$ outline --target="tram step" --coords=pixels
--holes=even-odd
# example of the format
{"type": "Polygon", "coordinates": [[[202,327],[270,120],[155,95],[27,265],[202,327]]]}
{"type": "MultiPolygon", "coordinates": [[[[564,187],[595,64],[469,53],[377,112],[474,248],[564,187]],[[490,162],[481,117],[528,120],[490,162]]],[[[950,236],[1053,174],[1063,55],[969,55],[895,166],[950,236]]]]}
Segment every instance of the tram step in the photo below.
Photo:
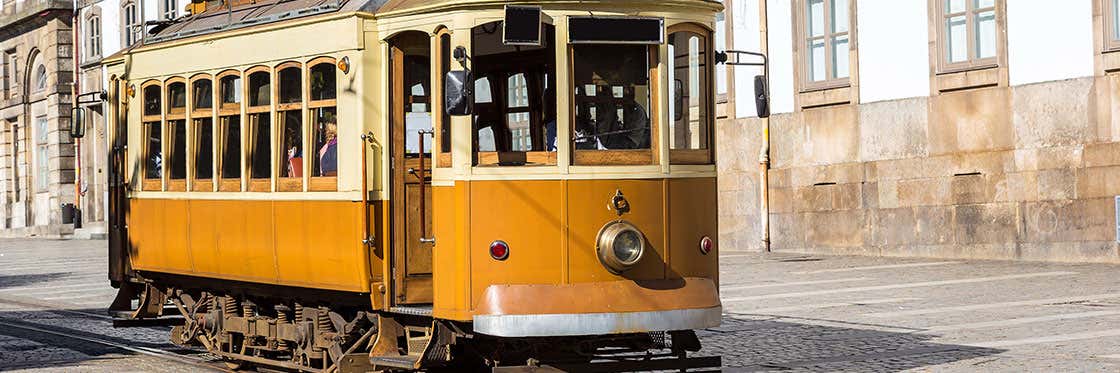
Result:
{"type": "Polygon", "coordinates": [[[420,359],[420,355],[392,355],[390,356],[377,356],[370,359],[372,364],[376,367],[384,367],[404,369],[413,369],[416,363],[420,359]]]}

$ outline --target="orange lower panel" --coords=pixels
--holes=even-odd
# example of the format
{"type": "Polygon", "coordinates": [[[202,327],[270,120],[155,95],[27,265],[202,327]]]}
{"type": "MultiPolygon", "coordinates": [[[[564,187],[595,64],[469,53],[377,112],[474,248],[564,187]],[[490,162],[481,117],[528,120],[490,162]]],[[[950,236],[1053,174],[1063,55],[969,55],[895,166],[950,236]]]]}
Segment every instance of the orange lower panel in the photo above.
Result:
{"type": "Polygon", "coordinates": [[[132,199],[129,226],[132,267],[140,270],[272,284],[358,292],[369,292],[371,279],[371,264],[380,271],[380,262],[376,257],[371,260],[369,253],[361,243],[364,232],[361,228],[361,203],[348,201],[279,201],[132,199]]]}

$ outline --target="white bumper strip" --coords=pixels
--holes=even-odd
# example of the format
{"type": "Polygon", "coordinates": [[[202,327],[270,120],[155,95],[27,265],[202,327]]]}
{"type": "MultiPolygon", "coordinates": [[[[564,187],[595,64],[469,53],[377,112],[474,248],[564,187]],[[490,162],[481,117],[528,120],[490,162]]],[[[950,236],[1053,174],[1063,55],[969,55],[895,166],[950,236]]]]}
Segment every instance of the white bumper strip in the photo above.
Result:
{"type": "Polygon", "coordinates": [[[513,315],[478,315],[473,317],[474,330],[479,333],[502,337],[574,336],[583,335],[597,335],[662,331],[698,329],[719,326],[721,321],[722,306],[712,308],[620,313],[553,314],[513,315]]]}

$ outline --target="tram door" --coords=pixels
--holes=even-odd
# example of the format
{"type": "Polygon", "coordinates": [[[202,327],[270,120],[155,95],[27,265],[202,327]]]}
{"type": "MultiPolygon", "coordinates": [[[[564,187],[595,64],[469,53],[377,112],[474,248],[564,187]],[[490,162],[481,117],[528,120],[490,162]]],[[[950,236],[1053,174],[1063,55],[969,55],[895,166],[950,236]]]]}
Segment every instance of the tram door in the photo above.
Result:
{"type": "Polygon", "coordinates": [[[431,133],[432,128],[430,72],[430,37],[424,32],[405,32],[393,38],[390,44],[391,121],[390,126],[392,238],[394,304],[430,304],[433,298],[432,277],[432,252],[433,248],[431,224],[432,203],[430,182],[431,166],[431,133]]]}

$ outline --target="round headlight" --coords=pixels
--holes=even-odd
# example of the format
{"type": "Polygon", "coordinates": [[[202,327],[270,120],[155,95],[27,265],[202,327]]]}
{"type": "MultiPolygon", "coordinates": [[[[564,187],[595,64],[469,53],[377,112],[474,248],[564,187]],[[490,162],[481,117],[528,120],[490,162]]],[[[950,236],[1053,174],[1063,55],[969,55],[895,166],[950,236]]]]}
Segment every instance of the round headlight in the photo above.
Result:
{"type": "Polygon", "coordinates": [[[601,229],[598,236],[596,249],[600,262],[613,273],[619,274],[631,268],[641,260],[645,249],[645,240],[643,234],[631,223],[620,220],[608,223],[601,229]]]}

